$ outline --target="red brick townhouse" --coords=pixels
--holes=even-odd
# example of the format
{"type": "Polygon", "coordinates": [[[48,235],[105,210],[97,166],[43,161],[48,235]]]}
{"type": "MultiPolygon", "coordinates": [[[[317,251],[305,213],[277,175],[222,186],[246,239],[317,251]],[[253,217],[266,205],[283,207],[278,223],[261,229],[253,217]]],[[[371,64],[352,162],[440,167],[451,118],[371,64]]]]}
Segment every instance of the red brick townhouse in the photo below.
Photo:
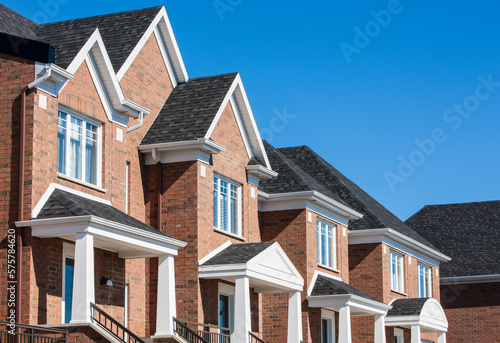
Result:
{"type": "MultiPolygon", "coordinates": [[[[439,301],[439,263],[450,260],[433,245],[401,221],[307,146],[277,149],[266,145],[273,170],[279,172],[278,177],[261,183],[260,200],[262,238],[266,240],[277,240],[294,262],[304,279],[303,312],[304,342],[434,342],[446,342],[447,320],[439,301]]],[[[271,319],[280,317],[277,313],[268,315],[271,319]]],[[[272,299],[278,303],[284,304],[283,299],[272,299]]]]}
{"type": "Polygon", "coordinates": [[[452,261],[442,264],[440,277],[441,289],[441,301],[448,319],[450,331],[448,338],[450,342],[498,342],[500,338],[500,269],[498,265],[500,257],[500,201],[487,201],[470,203],[435,205],[430,205],[423,208],[405,222],[408,224],[442,251],[452,257],[452,261]]]}
{"type": "Polygon", "coordinates": [[[448,259],[308,148],[275,149],[261,140],[239,73],[189,79],[164,8],[154,8],[39,25],[1,5],[0,10],[0,114],[2,118],[2,190],[0,313],[8,322],[1,322],[0,341],[8,341],[11,321],[37,327],[18,326],[17,335],[32,335],[33,330],[53,338],[69,332],[69,340],[79,342],[144,342],[149,341],[230,342],[384,342],[388,340],[420,342],[420,332],[438,332],[424,337],[444,343],[447,321],[437,299],[439,263],[448,259]]]}

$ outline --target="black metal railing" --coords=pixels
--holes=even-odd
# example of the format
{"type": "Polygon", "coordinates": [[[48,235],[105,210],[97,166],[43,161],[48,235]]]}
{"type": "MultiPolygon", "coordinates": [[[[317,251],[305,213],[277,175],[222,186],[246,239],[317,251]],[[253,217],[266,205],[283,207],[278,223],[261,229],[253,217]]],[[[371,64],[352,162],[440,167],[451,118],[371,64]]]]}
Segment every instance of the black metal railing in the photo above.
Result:
{"type": "Polygon", "coordinates": [[[68,333],[66,330],[37,326],[20,324],[11,324],[0,320],[0,342],[5,343],[66,343],[68,333]],[[11,326],[15,325],[15,329],[11,326]]]}
{"type": "Polygon", "coordinates": [[[228,328],[218,326],[209,324],[198,323],[186,321],[182,321],[182,323],[189,327],[192,331],[196,333],[204,339],[209,343],[230,343],[230,329],[228,328]]]}
{"type": "Polygon", "coordinates": [[[186,340],[191,343],[211,343],[205,339],[192,330],[185,324],[179,320],[175,318],[173,318],[174,326],[174,332],[186,340]]]}
{"type": "Polygon", "coordinates": [[[265,341],[260,338],[255,334],[251,332],[249,332],[249,342],[252,343],[266,343],[265,341]]]}
{"type": "Polygon", "coordinates": [[[95,305],[96,304],[91,303],[91,319],[113,336],[119,340],[125,343],[146,343],[111,316],[95,305]]]}

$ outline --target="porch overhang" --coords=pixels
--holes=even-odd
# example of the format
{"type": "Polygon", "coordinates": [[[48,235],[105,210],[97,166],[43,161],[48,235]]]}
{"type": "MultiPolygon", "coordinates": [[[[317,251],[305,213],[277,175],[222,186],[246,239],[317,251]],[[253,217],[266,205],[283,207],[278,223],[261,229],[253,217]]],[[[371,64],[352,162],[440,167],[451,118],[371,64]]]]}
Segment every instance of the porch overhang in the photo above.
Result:
{"type": "Polygon", "coordinates": [[[163,255],[177,255],[179,248],[184,247],[187,243],[172,238],[165,235],[150,232],[91,215],[79,216],[39,219],[35,219],[28,221],[16,222],[16,227],[31,227],[33,237],[44,238],[59,238],[75,242],[77,233],[88,233],[94,235],[94,247],[109,251],[117,252],[120,258],[129,259],[152,257],[163,255]]]}
{"type": "Polygon", "coordinates": [[[367,299],[363,297],[351,294],[346,295],[336,295],[314,296],[308,296],[307,298],[309,307],[329,309],[338,312],[341,306],[350,306],[351,310],[351,316],[363,316],[382,315],[386,315],[391,306],[380,302],[367,299]]]}
{"type": "Polygon", "coordinates": [[[418,326],[422,332],[447,332],[448,326],[448,322],[444,310],[438,301],[432,297],[427,299],[422,299],[424,304],[418,306],[415,311],[398,311],[398,308],[404,308],[404,301],[408,302],[414,299],[401,299],[393,302],[393,310],[390,311],[385,319],[385,325],[388,327],[399,327],[410,328],[413,326],[418,326]]]}
{"type": "MultiPolygon", "coordinates": [[[[301,292],[303,289],[304,281],[300,274],[277,242],[270,242],[266,243],[249,243],[252,244],[266,244],[262,250],[244,262],[232,263],[230,260],[225,263],[217,263],[210,259],[204,259],[199,267],[199,278],[206,279],[220,279],[234,283],[238,277],[248,277],[250,286],[258,293],[278,293],[296,291],[301,292]]],[[[216,252],[215,259],[219,253],[228,253],[225,249],[235,250],[235,252],[240,248],[246,248],[249,244],[240,244],[228,245],[224,246],[216,252]]]]}

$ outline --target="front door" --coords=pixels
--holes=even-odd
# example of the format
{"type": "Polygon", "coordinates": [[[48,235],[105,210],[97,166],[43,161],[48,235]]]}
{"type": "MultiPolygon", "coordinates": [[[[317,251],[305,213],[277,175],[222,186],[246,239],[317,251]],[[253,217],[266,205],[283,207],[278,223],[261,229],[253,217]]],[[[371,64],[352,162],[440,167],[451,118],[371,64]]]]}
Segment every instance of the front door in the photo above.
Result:
{"type": "Polygon", "coordinates": [[[64,279],[64,299],[65,305],[64,309],[65,319],[64,323],[69,323],[71,319],[72,305],[73,289],[74,267],[74,259],[66,257],[65,260],[65,264],[64,268],[65,274],[64,279]]]}
{"type": "MultiPolygon", "coordinates": [[[[230,296],[222,294],[219,294],[219,326],[222,327],[226,328],[230,328],[230,296]]],[[[221,333],[229,335],[231,333],[230,332],[222,330],[221,329],[221,333]]]]}

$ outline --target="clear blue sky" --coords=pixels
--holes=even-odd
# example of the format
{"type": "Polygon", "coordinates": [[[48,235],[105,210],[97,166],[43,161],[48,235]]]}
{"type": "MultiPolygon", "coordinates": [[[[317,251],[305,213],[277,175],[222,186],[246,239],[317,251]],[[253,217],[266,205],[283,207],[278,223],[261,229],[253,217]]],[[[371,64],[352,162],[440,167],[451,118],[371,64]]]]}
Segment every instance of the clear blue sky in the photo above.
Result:
{"type": "Polygon", "coordinates": [[[500,3],[493,1],[458,1],[442,3],[428,0],[374,1],[320,1],[310,2],[294,0],[277,2],[256,0],[184,1],[85,1],[67,0],[9,1],[3,3],[29,18],[40,21],[45,15],[55,21],[161,5],[166,7],[190,77],[196,77],[237,71],[241,73],[257,122],[264,136],[276,147],[308,145],[403,220],[427,204],[463,202],[500,199],[500,133],[500,45],[498,39],[500,31],[500,3]]]}

